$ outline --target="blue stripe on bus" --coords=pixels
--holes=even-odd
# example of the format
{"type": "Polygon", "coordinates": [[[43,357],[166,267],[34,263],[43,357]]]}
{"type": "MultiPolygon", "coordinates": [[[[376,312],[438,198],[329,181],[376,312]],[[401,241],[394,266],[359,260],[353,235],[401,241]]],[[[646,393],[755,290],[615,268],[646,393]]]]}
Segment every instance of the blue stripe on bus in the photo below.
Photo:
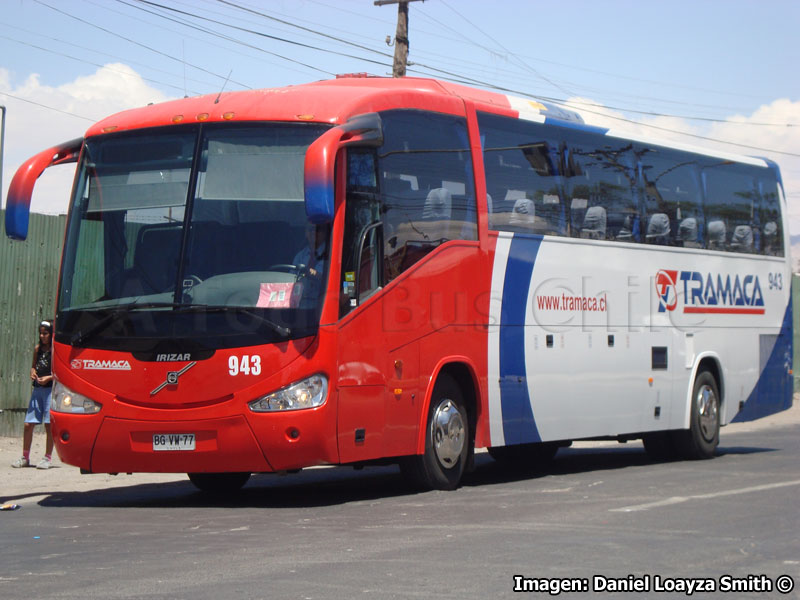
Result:
{"type": "Polygon", "coordinates": [[[788,409],[792,406],[792,402],[794,379],[790,371],[793,359],[792,302],[790,298],[779,335],[759,377],[755,387],[745,402],[743,407],[732,420],[732,422],[743,422],[758,419],[788,409]]]}
{"type": "Polygon", "coordinates": [[[580,122],[568,121],[556,118],[548,118],[546,115],[544,124],[547,125],[556,126],[604,136],[610,131],[610,129],[586,124],[580,122]]]}
{"type": "Polygon", "coordinates": [[[521,236],[515,235],[512,240],[509,251],[504,280],[499,341],[499,360],[501,403],[505,444],[525,443],[541,441],[532,410],[528,388],[525,361],[525,324],[527,309],[527,301],[535,260],[542,240],[541,236],[521,236]]]}

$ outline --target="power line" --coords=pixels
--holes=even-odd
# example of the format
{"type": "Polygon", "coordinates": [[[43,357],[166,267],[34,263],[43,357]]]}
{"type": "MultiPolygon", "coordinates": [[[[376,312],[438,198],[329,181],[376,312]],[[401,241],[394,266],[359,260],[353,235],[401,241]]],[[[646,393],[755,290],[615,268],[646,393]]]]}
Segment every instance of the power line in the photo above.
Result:
{"type": "MultiPolygon", "coordinates": [[[[458,35],[460,39],[454,41],[465,42],[492,54],[506,57],[511,56],[523,62],[529,61],[543,63],[569,69],[648,84],[662,85],[671,88],[679,88],[691,91],[701,91],[707,93],[748,98],[759,98],[752,94],[745,94],[686,85],[682,84],[642,78],[589,68],[535,57],[526,56],[506,50],[503,54],[493,50],[462,34],[446,24],[425,13],[421,13],[424,17],[434,21],[439,25],[448,29],[458,35]]],[[[457,13],[471,25],[489,37],[493,39],[461,14],[457,13]]]]}
{"type": "Polygon", "coordinates": [[[572,100],[557,99],[541,96],[539,97],[548,101],[571,105],[591,106],[601,108],[616,110],[657,117],[664,117],[718,123],[770,127],[781,127],[790,128],[800,126],[800,124],[790,123],[771,123],[749,122],[741,122],[731,121],[727,119],[721,119],[681,115],[659,113],[650,111],[641,111],[633,109],[616,107],[602,104],[572,100]]]}
{"type": "MultiPolygon", "coordinates": [[[[213,0],[219,3],[283,24],[350,46],[378,54],[385,57],[391,57],[386,53],[377,51],[363,45],[335,36],[330,35],[308,27],[298,25],[290,22],[227,0],[213,0]]],[[[675,118],[705,122],[728,123],[735,123],[727,119],[723,119],[640,110],[609,105],[601,105],[589,103],[582,103],[588,106],[604,107],[609,109],[656,117],[675,118]]],[[[503,49],[507,54],[515,59],[519,65],[562,91],[572,94],[555,82],[550,80],[528,66],[516,55],[472,22],[449,6],[445,0],[441,2],[449,9],[457,14],[464,20],[503,49]]],[[[748,122],[740,124],[751,126],[778,127],[796,127],[800,124],[759,123],[748,122]]],[[[568,100],[545,97],[537,95],[542,99],[557,103],[566,104],[568,100]]],[[[424,15],[452,31],[458,33],[456,30],[422,12],[420,15],[424,15]]],[[[470,78],[475,84],[490,87],[495,87],[490,83],[470,78]]],[[[306,45],[304,46],[324,52],[334,52],[332,51],[306,45]]],[[[344,56],[358,60],[367,60],[360,57],[345,54],[344,56]]],[[[241,28],[240,29],[269,37],[275,37],[241,28]]],[[[475,43],[478,47],[491,52],[487,47],[475,43]]],[[[281,41],[292,43],[298,43],[282,38],[277,38],[281,41]]],[[[212,20],[213,22],[233,27],[224,23],[212,20]]],[[[139,2],[153,3],[144,0],[135,0],[139,2]]],[[[571,101],[576,105],[582,105],[577,101],[571,101]]],[[[203,19],[204,18],[197,15],[192,16],[203,19]]],[[[419,63],[412,63],[426,66],[419,63]]],[[[433,68],[429,66],[425,68],[433,68]]]]}
{"type": "MultiPolygon", "coordinates": [[[[199,15],[163,5],[147,0],[134,0],[137,2],[195,18],[204,21],[210,22],[239,31],[300,47],[323,52],[385,66],[383,63],[362,57],[326,49],[284,38],[268,34],[251,29],[237,26],[199,15]]],[[[331,75],[335,75],[310,65],[303,65],[311,68],[331,75]]],[[[283,58],[299,64],[304,64],[289,58],[281,56],[283,58]]]]}
{"type": "MultiPolygon", "coordinates": [[[[543,60],[539,58],[523,60],[521,56],[509,50],[501,43],[491,36],[461,13],[452,8],[445,0],[441,0],[443,4],[471,26],[504,50],[504,55],[462,34],[448,25],[423,12],[422,15],[426,18],[434,21],[442,27],[455,33],[472,45],[493,55],[503,56],[507,59],[513,59],[516,64],[522,66],[525,70],[530,70],[526,61],[532,60],[590,72],[652,84],[668,85],[672,88],[676,87],[693,90],[702,89],[678,84],[668,84],[661,82],[621,75],[583,68],[556,62],[543,60]]],[[[702,117],[690,117],[641,111],[641,114],[652,114],[658,116],[676,117],[700,120],[707,120],[702,117]]],[[[666,101],[662,98],[650,98],[638,96],[631,97],[647,100],[656,100],[672,104],[688,104],[683,102],[666,101]]],[[[549,83],[562,91],[567,92],[562,84],[550,79],[544,78],[549,83]]],[[[633,112],[640,112],[633,109],[617,109],[633,112]]],[[[534,71],[538,78],[542,77],[538,71],[534,71]]],[[[751,95],[736,94],[740,96],[755,97],[751,95]]],[[[721,118],[718,122],[730,122],[721,118]]],[[[718,109],[722,107],[716,105],[712,108],[718,109]]],[[[720,93],[719,90],[712,90],[716,93],[720,93]]],[[[775,124],[765,124],[769,126],[775,126],[775,124]]],[[[730,109],[729,110],[744,110],[744,109],[730,109]]]]}
{"type": "Polygon", "coordinates": [[[544,75],[523,61],[502,44],[469,20],[461,13],[452,8],[445,0],[440,0],[444,6],[468,23],[471,26],[493,42],[497,46],[499,47],[510,56],[514,58],[519,66],[533,74],[562,92],[571,95],[575,95],[574,93],[566,89],[559,84],[544,75]]]}
{"type": "MultiPolygon", "coordinates": [[[[330,50],[253,30],[234,26],[219,20],[212,19],[145,0],[136,0],[137,2],[194,18],[207,21],[240,31],[317,51],[346,57],[383,66],[385,64],[367,58],[330,50]]],[[[511,93],[525,97],[541,99],[565,106],[570,106],[569,101],[557,98],[551,98],[490,83],[480,79],[417,62],[414,66],[435,72],[434,77],[440,77],[444,79],[511,93]]],[[[670,129],[617,116],[610,115],[584,108],[585,112],[651,129],[666,131],[694,138],[766,152],[770,152],[790,156],[800,156],[798,154],[763,148],[670,129]]],[[[613,107],[606,107],[612,110],[627,111],[653,116],[668,117],[734,124],[750,124],[700,117],[691,117],[613,107]]],[[[145,45],[126,38],[108,30],[63,12],[39,0],[33,0],[43,6],[111,34],[164,56],[168,56],[174,60],[178,59],[145,45]]],[[[165,15],[146,11],[160,18],[171,20],[184,26],[193,28],[204,33],[266,52],[261,49],[217,32],[172,19],[165,15]]],[[[330,39],[336,42],[389,57],[385,53],[381,53],[362,45],[306,27],[297,26],[304,31],[330,39]]],[[[272,17],[264,13],[246,8],[229,1],[217,0],[217,2],[291,26],[296,25],[288,21],[272,17]]],[[[794,127],[798,124],[757,123],[752,125],[774,127],[794,127]]],[[[189,65],[221,78],[222,76],[198,67],[189,65]]],[[[320,70],[315,67],[294,61],[305,67],[320,70]]],[[[143,8],[123,2],[125,5],[142,10],[143,8]]],[[[285,60],[292,60],[287,57],[275,55],[285,60]]],[[[585,102],[585,106],[600,106],[585,102]]],[[[413,69],[425,75],[431,76],[418,69],[413,69]]],[[[248,89],[249,86],[238,84],[248,89]]],[[[334,73],[324,72],[330,76],[334,73]]]]}
{"type": "MultiPolygon", "coordinates": [[[[77,21],[100,30],[157,54],[189,66],[196,69],[224,80],[227,78],[225,77],[199,66],[184,61],[171,55],[126,37],[120,34],[70,14],[52,6],[40,0],[32,0],[35,2],[52,10],[77,21]]],[[[233,82],[244,88],[251,89],[249,86],[238,82],[233,82]]]]}
{"type": "MultiPolygon", "coordinates": [[[[252,14],[302,30],[313,34],[325,38],[377,54],[384,57],[391,57],[391,55],[357,43],[353,42],[316,30],[299,25],[270,15],[226,0],[215,0],[217,2],[237,9],[252,14]]],[[[146,1],[144,0],[136,0],[139,1],[146,1]]]]}
{"type": "MultiPolygon", "coordinates": [[[[120,15],[127,19],[133,19],[151,28],[155,27],[175,35],[179,35],[198,42],[205,45],[209,45],[250,58],[254,56],[241,52],[236,49],[209,41],[208,39],[197,36],[188,35],[184,32],[180,32],[173,28],[168,27],[150,20],[139,18],[129,12],[125,12],[113,9],[109,7],[107,1],[101,4],[88,0],[83,0],[98,7],[105,11],[120,15]]],[[[210,30],[189,25],[184,22],[180,22],[160,14],[155,13],[147,9],[117,0],[121,4],[138,12],[143,12],[157,17],[162,20],[169,20],[196,30],[228,41],[230,38],[222,38],[222,36],[210,30]]],[[[218,85],[189,78],[189,80],[197,83],[201,83],[207,86],[218,85]]],[[[183,80],[186,81],[185,70],[185,59],[183,62],[183,80]]],[[[147,67],[159,71],[153,67],[147,67]]],[[[201,92],[192,92],[198,94],[201,92]]]]}
{"type": "Polygon", "coordinates": [[[24,102],[61,113],[74,117],[92,122],[95,122],[99,119],[87,117],[70,112],[27,99],[5,92],[0,91],[0,94],[16,100],[24,102]]]}
{"type": "MultiPolygon", "coordinates": [[[[800,158],[800,154],[733,142],[686,132],[636,121],[629,119],[586,109],[582,109],[586,112],[611,119],[632,124],[638,126],[718,143],[756,150],[763,152],[778,154],[800,158]]],[[[538,95],[522,91],[495,85],[465,77],[432,67],[424,65],[419,65],[446,75],[443,79],[459,83],[478,85],[520,96],[539,100],[543,100],[569,108],[569,102],[551,98],[544,98],[538,95]]]]}
{"type": "MultiPolygon", "coordinates": [[[[335,74],[330,72],[277,53],[272,52],[245,42],[239,39],[230,37],[215,31],[201,27],[195,24],[179,20],[129,3],[122,0],[116,0],[120,3],[130,7],[195,30],[252,49],[274,56],[283,60],[324,74],[333,76],[335,74]]],[[[198,15],[150,2],[144,2],[141,0],[133,0],[147,4],[168,11],[174,12],[195,18],[210,21],[218,24],[225,25],[225,23],[202,17],[198,15]]],[[[234,29],[235,26],[226,25],[234,29]]]]}
{"type": "MultiPolygon", "coordinates": [[[[19,40],[6,36],[0,34],[0,38],[25,46],[56,55],[65,58],[100,68],[104,68],[112,72],[125,76],[131,76],[130,73],[109,66],[73,56],[62,52],[58,52],[32,43],[19,40]]],[[[136,77],[149,82],[183,91],[183,88],[168,83],[145,77],[137,73],[136,77]]],[[[142,64],[110,55],[106,55],[119,60],[126,60],[126,62],[131,62],[135,64],[142,64]]],[[[100,54],[100,52],[79,46],[74,45],[72,46],[100,54]]],[[[60,43],[69,44],[65,41],[54,38],[47,38],[60,43]]],[[[141,65],[149,68],[147,65],[141,65]]]]}

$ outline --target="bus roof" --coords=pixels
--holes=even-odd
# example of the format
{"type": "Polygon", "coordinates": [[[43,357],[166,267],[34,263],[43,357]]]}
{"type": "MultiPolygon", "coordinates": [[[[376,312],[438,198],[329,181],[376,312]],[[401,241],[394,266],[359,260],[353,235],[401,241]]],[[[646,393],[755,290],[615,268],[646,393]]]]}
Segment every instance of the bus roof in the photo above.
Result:
{"type": "Polygon", "coordinates": [[[366,76],[341,76],[336,79],[285,87],[220,93],[175,100],[124,111],[110,116],[93,125],[86,133],[86,137],[112,132],[194,122],[249,121],[305,121],[340,124],[354,115],[399,107],[423,109],[452,114],[464,114],[464,100],[471,101],[486,109],[512,116],[537,120],[552,119],[584,123],[578,114],[547,103],[511,97],[507,95],[425,78],[393,78],[366,76]]]}
{"type": "Polygon", "coordinates": [[[356,74],[339,76],[335,79],[284,87],[219,93],[175,100],[124,111],[107,117],[89,128],[86,137],[115,132],[197,122],[234,122],[273,121],[342,124],[355,115],[397,108],[428,110],[455,115],[464,115],[464,101],[472,102],[477,109],[516,118],[577,128],[622,138],[763,167],[769,165],[762,159],[664,140],[619,132],[586,124],[578,113],[544,102],[432,79],[411,77],[393,78],[356,74]]]}

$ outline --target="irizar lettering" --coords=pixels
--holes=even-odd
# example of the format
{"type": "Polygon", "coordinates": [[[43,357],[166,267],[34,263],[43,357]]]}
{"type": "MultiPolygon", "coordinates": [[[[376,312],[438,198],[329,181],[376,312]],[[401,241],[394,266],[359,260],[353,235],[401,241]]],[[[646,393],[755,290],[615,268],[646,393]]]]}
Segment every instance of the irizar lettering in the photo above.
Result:
{"type": "Polygon", "coordinates": [[[184,361],[191,360],[191,353],[171,353],[173,354],[164,353],[162,354],[157,354],[156,361],[161,362],[184,361]]]}

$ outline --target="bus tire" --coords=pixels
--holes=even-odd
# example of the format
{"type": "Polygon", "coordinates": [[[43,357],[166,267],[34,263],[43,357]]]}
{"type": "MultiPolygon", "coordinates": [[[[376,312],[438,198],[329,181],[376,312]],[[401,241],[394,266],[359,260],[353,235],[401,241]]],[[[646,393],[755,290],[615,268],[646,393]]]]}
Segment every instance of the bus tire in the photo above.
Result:
{"type": "Polygon", "coordinates": [[[470,441],[469,421],[461,389],[455,380],[447,374],[442,374],[438,379],[432,394],[426,425],[424,454],[407,457],[401,463],[401,470],[408,480],[417,487],[427,489],[450,490],[458,487],[468,461],[470,441]]]}
{"type": "Polygon", "coordinates": [[[189,480],[201,491],[214,494],[223,494],[236,492],[246,484],[251,475],[249,472],[236,472],[232,473],[188,473],[189,480]]]}
{"type": "Polygon", "coordinates": [[[698,373],[693,388],[689,430],[673,431],[672,440],[678,452],[682,457],[693,460],[706,459],[714,457],[719,442],[720,420],[720,399],[717,382],[713,375],[705,370],[698,373]]]}

